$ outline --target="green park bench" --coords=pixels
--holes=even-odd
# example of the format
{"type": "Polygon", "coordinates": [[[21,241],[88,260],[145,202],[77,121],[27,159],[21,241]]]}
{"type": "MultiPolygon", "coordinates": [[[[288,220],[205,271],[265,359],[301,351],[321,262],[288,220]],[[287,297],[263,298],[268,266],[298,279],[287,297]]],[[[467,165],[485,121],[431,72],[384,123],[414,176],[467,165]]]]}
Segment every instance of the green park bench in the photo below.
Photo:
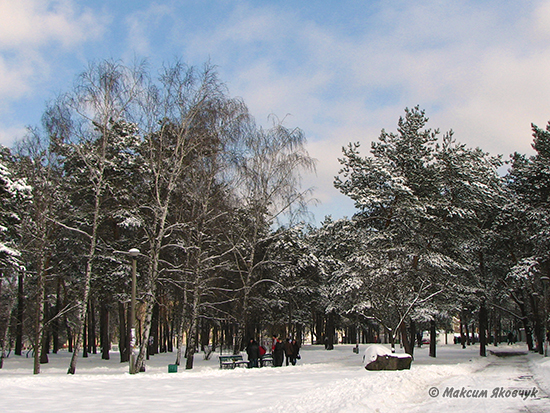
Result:
{"type": "Polygon", "coordinates": [[[248,367],[248,362],[243,360],[243,359],[242,355],[221,355],[219,356],[220,368],[223,369],[233,369],[236,367],[248,367]]]}

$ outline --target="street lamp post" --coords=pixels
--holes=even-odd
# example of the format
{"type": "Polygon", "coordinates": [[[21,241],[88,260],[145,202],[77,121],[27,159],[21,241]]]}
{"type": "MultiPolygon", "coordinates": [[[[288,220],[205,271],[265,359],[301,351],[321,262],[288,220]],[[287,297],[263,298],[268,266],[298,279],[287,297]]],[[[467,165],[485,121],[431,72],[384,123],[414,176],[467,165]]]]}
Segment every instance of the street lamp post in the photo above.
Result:
{"type": "Polygon", "coordinates": [[[140,252],[137,248],[131,248],[128,253],[132,258],[132,273],[131,292],[130,315],[129,323],[130,329],[130,343],[129,366],[129,374],[136,374],[135,357],[135,345],[136,341],[135,326],[135,314],[136,292],[136,270],[137,264],[136,259],[140,252]]]}
{"type": "Polygon", "coordinates": [[[550,282],[550,278],[546,276],[543,276],[540,278],[543,286],[543,293],[544,313],[543,311],[544,317],[544,356],[547,357],[548,355],[548,336],[547,338],[548,330],[548,307],[547,309],[548,301],[547,295],[548,283],[550,282]]]}

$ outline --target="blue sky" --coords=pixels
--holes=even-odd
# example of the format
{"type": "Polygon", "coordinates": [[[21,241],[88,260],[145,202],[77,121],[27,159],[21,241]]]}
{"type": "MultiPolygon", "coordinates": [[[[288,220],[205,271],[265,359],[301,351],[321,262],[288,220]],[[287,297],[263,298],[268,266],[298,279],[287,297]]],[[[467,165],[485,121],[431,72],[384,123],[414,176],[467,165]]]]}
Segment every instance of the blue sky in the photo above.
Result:
{"type": "Polygon", "coordinates": [[[190,65],[201,65],[208,60],[215,64],[231,95],[242,97],[259,124],[268,126],[268,115],[273,114],[285,119],[286,126],[303,128],[307,136],[309,153],[319,160],[317,175],[305,178],[304,185],[317,187],[315,194],[322,204],[312,209],[318,222],[328,213],[336,218],[353,213],[352,203],[332,188],[333,177],[338,173],[341,147],[349,142],[361,142],[365,155],[382,128],[393,131],[404,108],[419,105],[426,110],[432,128],[453,129],[457,140],[506,157],[513,152],[531,153],[531,122],[543,127],[550,119],[550,1],[459,1],[427,0],[421,1],[286,1],[206,0],[202,1],[40,0],[0,0],[0,143],[9,146],[24,133],[25,126],[38,124],[46,102],[72,86],[75,78],[91,60],[114,59],[129,63],[135,58],[147,58],[153,74],[163,62],[179,59],[190,65]]]}

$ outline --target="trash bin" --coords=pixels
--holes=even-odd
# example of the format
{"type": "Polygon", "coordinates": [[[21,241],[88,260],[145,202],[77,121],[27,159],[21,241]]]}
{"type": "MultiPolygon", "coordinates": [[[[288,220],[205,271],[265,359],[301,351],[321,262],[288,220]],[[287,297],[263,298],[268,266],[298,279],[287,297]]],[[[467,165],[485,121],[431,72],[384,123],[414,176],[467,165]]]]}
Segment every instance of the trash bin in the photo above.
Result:
{"type": "Polygon", "coordinates": [[[177,373],[178,369],[178,366],[175,364],[169,364],[168,367],[168,373],[177,373]]]}

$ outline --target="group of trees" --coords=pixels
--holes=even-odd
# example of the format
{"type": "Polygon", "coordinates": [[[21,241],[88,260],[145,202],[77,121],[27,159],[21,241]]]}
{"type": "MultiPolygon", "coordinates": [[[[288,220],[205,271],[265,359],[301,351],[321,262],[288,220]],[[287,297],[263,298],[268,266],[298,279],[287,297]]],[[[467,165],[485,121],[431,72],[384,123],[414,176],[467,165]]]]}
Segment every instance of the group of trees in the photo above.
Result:
{"type": "Polygon", "coordinates": [[[36,374],[51,348],[55,351],[66,342],[73,354],[68,373],[75,373],[79,352],[95,351],[98,327],[103,357],[108,358],[113,329],[112,315],[118,314],[117,333],[122,362],[129,359],[130,334],[129,327],[130,265],[129,249],[138,248],[139,353],[134,371],[144,370],[146,357],[161,347],[168,348],[177,340],[179,365],[182,348],[186,348],[187,368],[191,368],[200,330],[225,329],[225,337],[235,334],[234,349],[240,350],[245,334],[264,320],[269,307],[259,313],[256,297],[276,284],[273,275],[280,263],[269,252],[277,237],[272,229],[280,216],[296,216],[307,200],[308,192],[300,189],[300,173],[315,167],[304,147],[305,137],[300,129],[288,129],[276,120],[270,129],[257,128],[242,101],[228,96],[214,69],[207,65],[201,71],[178,63],[163,68],[158,79],[151,79],[144,64],[131,67],[106,61],[91,65],[78,80],[73,90],[50,104],[44,114],[42,127],[33,129],[10,151],[4,149],[2,160],[2,238],[1,261],[2,310],[1,343],[2,356],[15,337],[15,354],[20,354],[25,340],[34,351],[36,374]]]}
{"type": "Polygon", "coordinates": [[[435,328],[449,331],[453,318],[459,320],[463,344],[471,339],[467,328],[473,324],[479,333],[480,354],[484,355],[489,337],[500,339],[506,331],[524,329],[529,348],[534,350],[533,335],[536,341],[536,350],[543,352],[544,330],[548,315],[548,233],[548,198],[550,186],[550,127],[544,131],[533,125],[535,155],[528,157],[518,154],[513,155],[506,176],[498,173],[503,164],[501,158],[456,142],[451,131],[441,136],[439,131],[426,128],[428,119],[420,108],[405,109],[405,116],[399,119],[397,134],[382,131],[378,140],[372,143],[371,156],[361,157],[358,143],[343,149],[342,168],[334,183],[336,187],[355,202],[357,212],[352,218],[335,221],[327,219],[317,232],[324,240],[319,244],[330,265],[330,301],[335,313],[374,321],[388,333],[392,345],[398,337],[406,351],[412,354],[417,331],[431,330],[431,355],[435,356],[435,328]]]}
{"type": "Polygon", "coordinates": [[[522,324],[530,348],[542,351],[547,313],[549,221],[548,215],[550,131],[533,126],[535,156],[513,155],[508,173],[501,177],[502,159],[456,142],[452,134],[426,128],[428,119],[420,108],[406,109],[395,134],[383,131],[367,157],[360,156],[358,143],[345,147],[335,187],[354,201],[357,211],[352,218],[325,219],[318,228],[295,224],[307,207],[311,191],[300,189],[300,174],[314,169],[314,162],[305,149],[305,137],[300,129],[289,129],[276,119],[270,129],[257,127],[242,100],[229,97],[212,66],[199,70],[177,63],[164,67],[157,80],[150,77],[144,64],[131,67],[108,61],[92,64],[77,81],[73,90],[48,105],[41,128],[34,128],[10,150],[3,148],[0,154],[0,349],[2,359],[12,347],[19,356],[27,344],[33,352],[35,374],[51,352],[66,344],[73,355],[68,373],[75,373],[79,354],[87,355],[99,343],[103,358],[109,358],[110,343],[118,340],[121,362],[130,360],[130,248],[137,248],[139,353],[133,370],[144,370],[147,356],[177,348],[176,363],[180,364],[184,349],[187,368],[192,368],[194,353],[205,344],[230,346],[238,353],[246,338],[266,332],[302,336],[309,330],[314,341],[332,348],[337,330],[344,329],[351,343],[361,334],[372,341],[383,331],[393,346],[397,340],[412,354],[417,331],[432,330],[431,354],[435,357],[435,330],[449,327],[453,317],[460,320],[463,343],[470,339],[469,329],[478,329],[482,356],[489,336],[500,337],[503,331],[522,324]]]}

